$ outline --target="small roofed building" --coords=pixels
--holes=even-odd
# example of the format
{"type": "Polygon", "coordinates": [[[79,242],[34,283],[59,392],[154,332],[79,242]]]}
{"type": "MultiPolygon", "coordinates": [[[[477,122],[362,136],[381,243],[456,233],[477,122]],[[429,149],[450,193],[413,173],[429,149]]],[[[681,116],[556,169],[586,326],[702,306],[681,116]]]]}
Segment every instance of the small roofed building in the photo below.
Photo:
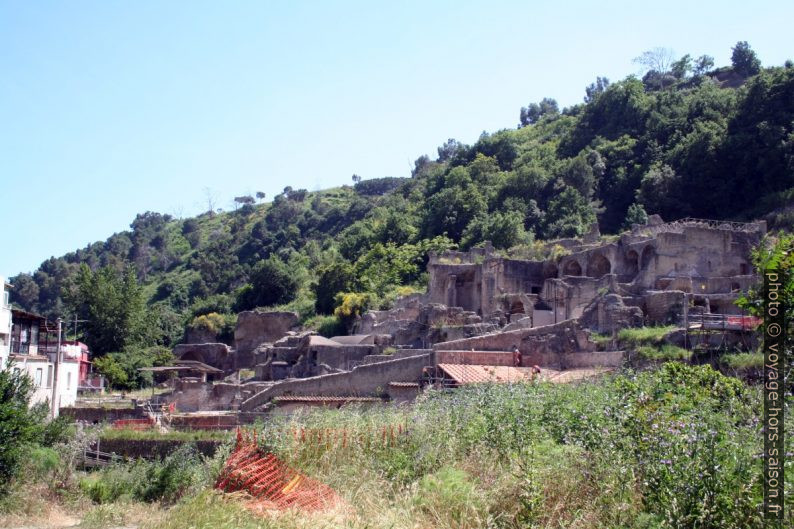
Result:
{"type": "Polygon", "coordinates": [[[204,382],[219,380],[223,377],[224,371],[201,362],[193,360],[176,360],[173,366],[160,366],[139,368],[138,370],[144,372],[151,372],[155,374],[172,374],[179,377],[186,377],[197,378],[204,382]]]}

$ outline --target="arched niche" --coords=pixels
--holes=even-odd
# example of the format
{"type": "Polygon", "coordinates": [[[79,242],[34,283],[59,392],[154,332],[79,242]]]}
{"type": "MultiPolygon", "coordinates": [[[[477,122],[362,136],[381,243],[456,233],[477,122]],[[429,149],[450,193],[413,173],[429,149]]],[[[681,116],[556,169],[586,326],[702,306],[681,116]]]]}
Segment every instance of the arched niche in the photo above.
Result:
{"type": "Polygon", "coordinates": [[[602,253],[595,253],[590,259],[588,263],[588,277],[599,278],[607,274],[611,273],[611,263],[602,253]]]}
{"type": "Polygon", "coordinates": [[[625,255],[624,262],[624,266],[625,274],[631,281],[635,278],[639,271],[639,255],[636,250],[630,249],[625,255]]]}
{"type": "Polygon", "coordinates": [[[567,276],[582,276],[582,268],[578,261],[572,259],[566,263],[563,269],[563,274],[567,276]]]}
{"type": "Polygon", "coordinates": [[[649,266],[651,262],[654,258],[656,254],[655,250],[652,246],[648,246],[643,249],[641,256],[640,269],[645,271],[649,266]]]}

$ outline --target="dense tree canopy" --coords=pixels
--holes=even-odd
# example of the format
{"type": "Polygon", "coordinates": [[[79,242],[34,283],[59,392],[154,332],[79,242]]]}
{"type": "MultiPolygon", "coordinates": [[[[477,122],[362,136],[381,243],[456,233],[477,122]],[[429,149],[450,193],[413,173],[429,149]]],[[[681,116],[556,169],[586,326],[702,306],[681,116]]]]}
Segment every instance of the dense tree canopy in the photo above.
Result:
{"type": "Polygon", "coordinates": [[[66,293],[67,301],[76,315],[83,321],[83,338],[96,356],[115,351],[120,351],[132,346],[153,344],[156,340],[156,322],[148,316],[144,298],[133,269],[129,268],[123,273],[119,273],[107,266],[94,272],[86,265],[82,265],[79,270],[71,289],[66,293]]]}

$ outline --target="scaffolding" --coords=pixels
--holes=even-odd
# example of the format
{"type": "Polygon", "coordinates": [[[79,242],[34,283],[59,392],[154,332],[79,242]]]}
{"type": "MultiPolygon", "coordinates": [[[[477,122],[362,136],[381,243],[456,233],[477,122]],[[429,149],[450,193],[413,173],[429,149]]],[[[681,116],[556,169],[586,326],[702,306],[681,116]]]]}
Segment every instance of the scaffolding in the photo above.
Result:
{"type": "Polygon", "coordinates": [[[687,348],[695,352],[712,352],[717,351],[724,352],[730,347],[740,345],[745,350],[750,350],[752,343],[752,337],[757,326],[761,323],[760,319],[752,316],[706,313],[686,313],[685,321],[687,348]],[[734,336],[736,340],[725,340],[730,335],[734,336]]]}

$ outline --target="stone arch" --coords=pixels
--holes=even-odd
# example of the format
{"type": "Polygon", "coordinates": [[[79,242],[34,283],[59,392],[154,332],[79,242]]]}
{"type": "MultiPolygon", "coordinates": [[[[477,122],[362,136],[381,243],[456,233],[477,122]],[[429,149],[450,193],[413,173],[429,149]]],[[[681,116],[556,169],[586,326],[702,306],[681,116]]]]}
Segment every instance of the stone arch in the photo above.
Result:
{"type": "Polygon", "coordinates": [[[640,270],[646,270],[650,264],[653,259],[656,255],[655,249],[651,246],[646,246],[643,250],[641,255],[640,270]]]}
{"type": "Polygon", "coordinates": [[[625,275],[632,279],[638,274],[639,270],[639,255],[635,249],[631,249],[625,254],[624,261],[624,265],[625,275]]]}
{"type": "Polygon", "coordinates": [[[582,268],[580,264],[574,259],[568,261],[565,265],[563,269],[563,275],[570,276],[582,276],[582,268]]]}
{"type": "Polygon", "coordinates": [[[589,277],[599,278],[611,272],[611,263],[602,253],[597,253],[593,255],[588,263],[588,267],[587,271],[589,277]]]}
{"type": "Polygon", "coordinates": [[[197,351],[188,351],[182,355],[179,359],[180,360],[196,361],[200,362],[205,363],[203,355],[197,351]]]}
{"type": "Polygon", "coordinates": [[[521,300],[516,300],[511,303],[510,308],[510,314],[526,314],[524,305],[521,300]]]}

